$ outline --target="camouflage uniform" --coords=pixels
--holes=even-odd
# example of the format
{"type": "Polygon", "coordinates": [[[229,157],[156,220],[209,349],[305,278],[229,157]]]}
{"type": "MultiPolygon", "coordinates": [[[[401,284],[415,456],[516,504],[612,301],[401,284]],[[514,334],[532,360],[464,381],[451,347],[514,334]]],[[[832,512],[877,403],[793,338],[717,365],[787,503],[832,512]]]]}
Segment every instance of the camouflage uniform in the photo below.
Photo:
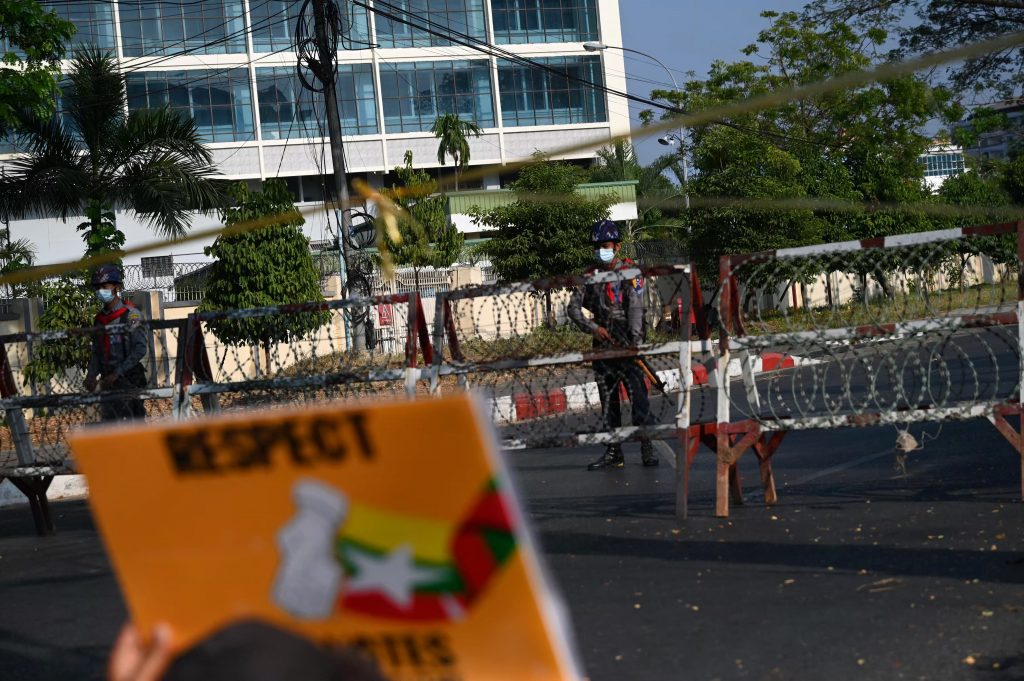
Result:
{"type": "MultiPolygon", "coordinates": [[[[116,298],[109,306],[96,315],[94,323],[112,330],[93,337],[91,353],[86,378],[106,377],[116,373],[117,377],[114,383],[106,388],[112,391],[136,391],[146,387],[147,381],[145,370],[141,363],[149,348],[147,332],[140,311],[132,305],[116,298]]],[[[104,421],[126,420],[145,417],[144,401],[135,396],[101,401],[101,416],[104,421]]]]}
{"type": "MultiPolygon", "coordinates": [[[[573,291],[568,308],[568,317],[581,329],[592,333],[599,327],[604,327],[614,340],[610,343],[595,336],[593,346],[595,350],[638,346],[645,341],[643,292],[645,283],[642,277],[614,282],[589,284],[573,291]],[[584,308],[591,312],[593,319],[587,319],[582,312],[584,308]]],[[[621,427],[621,412],[619,384],[624,382],[631,401],[633,426],[652,425],[649,397],[643,371],[631,358],[597,360],[593,362],[605,424],[609,430],[621,427]]],[[[616,262],[614,270],[620,270],[636,266],[629,259],[621,259],[616,262]]],[[[588,274],[603,270],[591,269],[588,274]]]]}

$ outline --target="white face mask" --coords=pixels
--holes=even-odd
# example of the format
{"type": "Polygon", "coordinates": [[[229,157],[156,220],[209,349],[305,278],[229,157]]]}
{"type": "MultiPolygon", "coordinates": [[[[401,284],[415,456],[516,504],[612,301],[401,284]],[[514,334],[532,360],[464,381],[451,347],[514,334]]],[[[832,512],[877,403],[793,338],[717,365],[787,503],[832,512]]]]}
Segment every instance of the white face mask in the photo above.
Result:
{"type": "Polygon", "coordinates": [[[615,252],[613,249],[601,248],[595,251],[596,259],[602,263],[609,264],[614,260],[615,252]]]}
{"type": "Polygon", "coordinates": [[[115,295],[114,291],[105,288],[101,288],[96,291],[96,295],[100,302],[105,304],[110,303],[114,299],[115,295]]]}

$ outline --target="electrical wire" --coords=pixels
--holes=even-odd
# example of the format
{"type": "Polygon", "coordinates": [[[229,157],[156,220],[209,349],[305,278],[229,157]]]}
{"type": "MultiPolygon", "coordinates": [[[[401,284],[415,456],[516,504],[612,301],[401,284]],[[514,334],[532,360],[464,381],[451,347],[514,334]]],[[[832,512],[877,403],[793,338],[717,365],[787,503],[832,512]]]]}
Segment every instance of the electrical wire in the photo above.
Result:
{"type": "MultiPolygon", "coordinates": [[[[502,59],[557,75],[611,95],[672,113],[687,115],[687,111],[679,107],[624,92],[605,86],[556,68],[550,65],[511,52],[470,35],[456,31],[420,15],[392,5],[384,0],[374,0],[373,7],[360,0],[349,0],[354,4],[362,7],[375,14],[410,26],[439,37],[445,38],[456,44],[475,50],[494,58],[502,59]],[[418,24],[408,18],[404,18],[380,7],[396,10],[410,17],[422,20],[425,24],[418,24]]],[[[827,147],[831,145],[813,140],[808,140],[770,131],[766,131],[720,119],[716,119],[709,123],[729,127],[752,134],[798,142],[814,146],[827,147]]]]}

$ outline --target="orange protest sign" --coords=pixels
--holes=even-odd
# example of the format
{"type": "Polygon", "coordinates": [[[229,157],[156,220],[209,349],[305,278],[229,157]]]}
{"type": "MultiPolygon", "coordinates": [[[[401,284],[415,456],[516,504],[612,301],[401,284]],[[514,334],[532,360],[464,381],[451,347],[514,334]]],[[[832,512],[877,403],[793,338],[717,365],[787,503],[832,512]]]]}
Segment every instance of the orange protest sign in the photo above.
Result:
{"type": "Polygon", "coordinates": [[[482,408],[466,396],[418,402],[331,406],[290,412],[254,412],[208,420],[166,423],[138,428],[85,430],[71,440],[76,460],[89,482],[92,509],[114,563],[134,621],[145,631],[161,620],[169,623],[184,647],[237,618],[257,617],[297,630],[321,642],[357,646],[371,653],[394,681],[515,679],[549,681],[578,678],[559,608],[546,584],[482,408]]]}

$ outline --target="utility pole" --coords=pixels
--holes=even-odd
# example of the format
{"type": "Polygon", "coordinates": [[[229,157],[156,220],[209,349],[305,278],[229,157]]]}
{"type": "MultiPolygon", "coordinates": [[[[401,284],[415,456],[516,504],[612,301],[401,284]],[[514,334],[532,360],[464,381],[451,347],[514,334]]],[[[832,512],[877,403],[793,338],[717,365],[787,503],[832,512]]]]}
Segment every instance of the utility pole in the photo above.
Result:
{"type": "MultiPolygon", "coordinates": [[[[326,107],[326,113],[334,181],[334,193],[338,201],[336,213],[339,217],[339,231],[338,235],[340,259],[339,270],[341,293],[346,296],[348,266],[351,261],[351,217],[349,211],[349,194],[343,145],[342,130],[335,86],[335,66],[337,57],[332,48],[333,41],[328,37],[328,30],[335,30],[329,17],[338,11],[333,0],[312,0],[314,19],[315,43],[320,65],[319,73],[314,73],[322,84],[326,107]]],[[[353,310],[350,331],[353,352],[359,353],[366,352],[364,310],[353,310]]]]}

